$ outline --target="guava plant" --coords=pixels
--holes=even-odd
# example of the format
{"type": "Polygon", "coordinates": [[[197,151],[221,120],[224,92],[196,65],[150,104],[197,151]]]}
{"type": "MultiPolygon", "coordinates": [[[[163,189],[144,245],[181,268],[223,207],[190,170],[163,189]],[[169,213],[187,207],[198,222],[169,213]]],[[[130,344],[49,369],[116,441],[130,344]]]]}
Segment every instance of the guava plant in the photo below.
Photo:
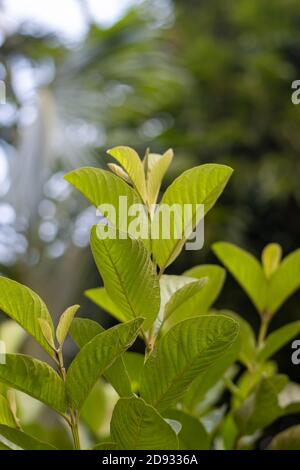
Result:
{"type": "MultiPolygon", "coordinates": [[[[276,245],[269,245],[263,252],[263,268],[252,256],[229,244],[217,243],[213,250],[244,288],[258,309],[261,319],[261,329],[257,340],[249,325],[234,312],[211,310],[225,280],[225,270],[217,265],[196,266],[179,276],[165,273],[166,269],[179,255],[198,222],[197,211],[199,205],[203,205],[205,214],[212,208],[224,189],[233,171],[225,165],[205,164],[186,171],[169,186],[158,203],[162,180],[173,158],[171,149],[162,155],[147,152],[143,160],[130,147],[117,147],[107,152],[118,162],[109,164],[109,170],[85,167],[66,174],[66,179],[97,207],[114,207],[116,216],[111,220],[109,211],[103,215],[105,228],[100,238],[97,225],[91,229],[91,249],[104,286],[87,290],[86,296],[113,316],[119,323],[106,331],[98,322],[85,318],[75,318],[79,305],[71,306],[62,314],[56,328],[44,302],[30,289],[10,279],[0,277],[0,308],[38,342],[50,359],[46,363],[25,354],[6,353],[6,364],[0,364],[0,444],[1,448],[54,449],[53,443],[42,441],[24,431],[13,390],[21,391],[53,409],[69,427],[75,449],[82,449],[79,424],[83,420],[93,449],[184,449],[241,448],[254,445],[262,430],[281,415],[299,411],[297,386],[288,382],[287,377],[277,374],[275,364],[269,359],[276,351],[300,332],[300,322],[296,322],[267,335],[268,326],[274,314],[282,304],[300,285],[299,253],[293,253],[280,264],[280,248],[276,245]],[[101,413],[101,392],[98,396],[99,381],[109,383],[119,397],[111,414],[109,438],[100,439],[96,429],[97,416],[101,413]],[[175,207],[174,220],[183,222],[181,208],[188,204],[192,208],[188,223],[175,224],[166,239],[159,217],[161,206],[175,207]],[[141,205],[145,208],[139,215],[139,224],[147,227],[147,237],[144,230],[138,231],[129,212],[124,224],[122,197],[126,199],[128,206],[141,205]],[[69,333],[80,350],[69,366],[65,367],[64,344],[69,333]],[[225,388],[232,392],[229,406],[217,406],[225,388]],[[138,338],[144,345],[144,354],[128,351],[138,338]],[[151,226],[158,226],[158,236],[152,237],[151,226]]],[[[279,434],[269,446],[273,448],[299,442],[299,429],[290,428],[291,439],[279,434]]]]}

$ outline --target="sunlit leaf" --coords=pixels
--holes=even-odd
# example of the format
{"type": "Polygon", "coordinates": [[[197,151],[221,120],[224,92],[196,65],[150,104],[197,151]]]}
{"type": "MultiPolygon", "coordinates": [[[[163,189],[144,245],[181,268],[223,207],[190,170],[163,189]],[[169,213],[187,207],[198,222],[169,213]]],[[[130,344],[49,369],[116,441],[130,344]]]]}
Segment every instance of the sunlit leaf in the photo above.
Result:
{"type": "Polygon", "coordinates": [[[16,423],[12,412],[10,408],[9,403],[6,397],[0,395],[0,424],[6,425],[10,427],[16,427],[16,423]]]}
{"type": "Polygon", "coordinates": [[[162,155],[150,153],[146,156],[147,163],[146,164],[146,180],[148,195],[148,202],[149,206],[156,204],[158,196],[162,181],[172,161],[173,157],[173,152],[171,148],[162,155]]]}
{"type": "Polygon", "coordinates": [[[265,274],[268,279],[270,278],[273,273],[277,270],[279,266],[281,261],[282,251],[281,246],[275,243],[271,243],[265,247],[262,253],[262,263],[265,274]]]}
{"type": "Polygon", "coordinates": [[[120,322],[126,322],[126,315],[123,314],[121,310],[117,307],[108,294],[105,288],[101,287],[102,288],[96,288],[85,291],[85,296],[101,308],[109,313],[120,322]]]}
{"type": "Polygon", "coordinates": [[[290,341],[300,333],[300,321],[296,321],[286,325],[280,328],[269,334],[262,348],[258,353],[257,358],[260,361],[264,361],[268,359],[272,356],[286,344],[290,341]]]}
{"type": "Polygon", "coordinates": [[[158,231],[158,238],[152,241],[153,252],[155,259],[162,271],[178,256],[186,240],[199,221],[198,218],[198,209],[197,205],[204,204],[204,215],[211,209],[224,189],[232,173],[232,168],[223,165],[205,164],[188,170],[178,177],[168,188],[162,197],[161,204],[167,207],[171,210],[173,206],[175,215],[176,228],[170,219],[170,236],[165,239],[164,234],[165,227],[160,222],[161,214],[157,209],[153,221],[153,225],[158,231]],[[191,208],[191,212],[189,220],[184,220],[184,207],[188,204],[191,208]],[[179,205],[175,209],[173,205],[179,205]],[[188,226],[190,233],[187,234],[188,226]]]}
{"type": "Polygon", "coordinates": [[[24,328],[49,354],[53,356],[53,351],[48,344],[41,330],[39,322],[39,318],[45,319],[51,327],[52,333],[54,330],[51,317],[45,304],[37,294],[27,287],[7,278],[0,277],[0,309],[24,328]]]}
{"type": "Polygon", "coordinates": [[[96,227],[93,227],[91,235],[91,246],[95,261],[99,271],[103,279],[105,288],[110,296],[118,307],[128,319],[139,317],[145,318],[145,322],[143,326],[146,330],[151,327],[158,313],[160,305],[160,294],[159,283],[155,268],[147,251],[142,242],[128,237],[121,239],[119,232],[111,229],[111,237],[104,239],[98,239],[96,227]]]}
{"type": "Polygon", "coordinates": [[[73,305],[65,310],[61,316],[56,330],[56,336],[58,341],[61,346],[64,342],[74,317],[80,307],[79,305],[73,305]]]}

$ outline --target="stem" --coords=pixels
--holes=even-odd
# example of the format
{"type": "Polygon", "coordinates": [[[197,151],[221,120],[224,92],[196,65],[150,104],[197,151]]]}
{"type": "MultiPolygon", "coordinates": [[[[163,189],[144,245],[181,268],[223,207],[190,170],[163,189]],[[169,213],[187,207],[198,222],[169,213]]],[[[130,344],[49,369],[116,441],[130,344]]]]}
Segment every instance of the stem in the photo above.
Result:
{"type": "Polygon", "coordinates": [[[258,348],[261,348],[263,344],[267,334],[267,332],[271,318],[269,314],[268,313],[264,313],[262,317],[262,319],[259,331],[258,338],[257,342],[258,348]]]}
{"type": "Polygon", "coordinates": [[[71,429],[74,442],[74,446],[76,450],[81,450],[79,433],[78,424],[78,417],[77,413],[72,410],[71,411],[71,429]]]}
{"type": "MultiPolygon", "coordinates": [[[[71,429],[73,439],[74,443],[74,447],[77,451],[81,449],[80,443],[80,439],[78,425],[78,414],[76,410],[71,409],[70,412],[70,416],[63,416],[66,421],[67,422],[71,429]]],[[[60,373],[64,382],[66,381],[66,371],[64,365],[63,357],[62,352],[62,348],[60,347],[56,352],[56,361],[58,365],[60,373]]]]}

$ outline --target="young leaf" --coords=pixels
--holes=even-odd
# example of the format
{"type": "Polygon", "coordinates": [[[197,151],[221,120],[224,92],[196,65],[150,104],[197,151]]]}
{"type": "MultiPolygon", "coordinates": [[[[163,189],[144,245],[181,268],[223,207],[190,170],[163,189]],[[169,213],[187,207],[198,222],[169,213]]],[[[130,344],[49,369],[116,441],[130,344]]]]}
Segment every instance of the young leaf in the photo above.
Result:
{"type": "Polygon", "coordinates": [[[122,167],[113,163],[108,163],[108,166],[112,172],[129,184],[131,184],[132,183],[128,175],[123,169],[122,167]]]}
{"type": "MultiPolygon", "coordinates": [[[[71,336],[75,343],[81,348],[92,339],[96,336],[105,331],[105,329],[98,323],[89,319],[75,318],[72,323],[70,331],[71,336]]],[[[103,375],[106,379],[115,389],[120,396],[129,396],[132,394],[130,381],[123,361],[123,357],[122,357],[116,359],[114,363],[109,367],[103,375]]]]}
{"type": "Polygon", "coordinates": [[[272,275],[278,268],[280,264],[282,255],[282,251],[281,246],[275,243],[271,243],[265,247],[262,253],[262,263],[265,275],[268,279],[272,276],[272,275]]]}
{"type": "MultiPolygon", "coordinates": [[[[130,224],[134,217],[127,215],[127,208],[137,204],[143,204],[135,190],[124,181],[110,172],[105,170],[91,167],[85,167],[73,171],[65,175],[65,179],[77,189],[97,208],[102,205],[108,205],[114,208],[115,215],[111,213],[104,214],[108,221],[119,230],[131,233],[130,224]]],[[[141,216],[144,220],[145,224],[148,223],[146,212],[141,212],[141,216]]],[[[136,234],[132,233],[133,237],[136,234]]]]}
{"type": "Polygon", "coordinates": [[[267,360],[272,356],[286,344],[290,341],[300,333],[300,321],[296,321],[282,327],[268,335],[263,347],[257,354],[257,359],[262,362],[267,360]]]}
{"type": "Polygon", "coordinates": [[[12,412],[10,408],[8,400],[4,397],[5,396],[0,395],[0,424],[6,425],[10,427],[16,427],[16,423],[12,412]]]}
{"type": "Polygon", "coordinates": [[[73,305],[65,310],[61,316],[57,327],[56,334],[57,339],[60,346],[62,346],[68,333],[70,327],[74,317],[80,307],[79,305],[73,305]]]}
{"type": "Polygon", "coordinates": [[[148,195],[148,202],[149,206],[156,204],[158,196],[162,181],[172,161],[173,157],[173,152],[171,148],[162,155],[149,153],[146,157],[147,159],[147,169],[146,180],[148,195]]]}
{"type": "Polygon", "coordinates": [[[208,450],[210,447],[210,437],[203,426],[198,419],[180,410],[168,410],[165,414],[165,416],[174,420],[178,421],[181,425],[181,429],[178,435],[179,443],[179,449],[184,450],[208,450]]]}
{"type": "Polygon", "coordinates": [[[53,369],[47,364],[38,360],[22,354],[6,354],[6,364],[0,365],[0,380],[11,387],[21,391],[35,398],[61,413],[65,412],[66,408],[65,390],[63,381],[53,369]]]}
{"type": "Polygon", "coordinates": [[[237,338],[239,327],[237,322],[228,317],[216,315],[188,319],[179,323],[172,328],[158,341],[156,349],[148,358],[143,371],[140,394],[146,401],[154,406],[159,410],[164,410],[169,408],[184,395],[190,385],[196,377],[214,364],[227,350],[237,338]]]}
{"type": "MultiPolygon", "coordinates": [[[[186,276],[199,279],[206,277],[208,278],[208,282],[199,293],[195,300],[196,300],[197,304],[198,312],[202,314],[206,313],[211,307],[219,295],[223,286],[225,279],[226,275],[226,271],[222,267],[215,265],[203,265],[199,266],[196,266],[184,272],[183,275],[186,276]]],[[[192,303],[188,305],[188,308],[192,308],[194,303],[193,301],[192,303]]]]}
{"type": "Polygon", "coordinates": [[[197,210],[197,205],[204,204],[204,215],[211,209],[224,189],[232,173],[232,168],[223,165],[205,164],[188,170],[176,179],[168,188],[162,197],[161,204],[175,210],[174,220],[181,219],[181,229],[177,223],[176,231],[181,230],[180,234],[175,233],[175,228],[171,223],[170,232],[170,237],[166,238],[163,237],[163,228],[160,222],[161,215],[158,209],[153,217],[153,226],[159,229],[158,239],[152,240],[153,253],[156,261],[163,272],[168,265],[170,265],[179,254],[186,240],[192,233],[186,234],[188,226],[192,231],[200,220],[196,220],[197,210]],[[191,220],[184,220],[184,206],[187,204],[191,205],[192,211],[191,216],[191,220]],[[180,205],[175,209],[174,204],[180,205]]]}
{"type": "Polygon", "coordinates": [[[159,310],[160,304],[160,294],[159,283],[155,268],[147,251],[142,242],[128,237],[124,239],[120,239],[120,233],[111,228],[111,237],[104,239],[98,239],[96,227],[93,227],[91,235],[91,246],[94,258],[99,271],[103,279],[105,288],[110,296],[118,307],[123,312],[127,319],[135,318],[140,316],[145,318],[144,326],[145,330],[149,329],[153,323],[159,310]]]}
{"type": "Polygon", "coordinates": [[[111,424],[111,439],[115,442],[120,450],[174,450],[178,449],[178,438],[172,428],[153,407],[146,404],[141,398],[134,397],[130,398],[124,398],[120,399],[115,407],[112,417],[111,424]]]}
{"type": "Polygon", "coordinates": [[[115,147],[107,151],[107,153],[120,163],[128,175],[134,186],[138,192],[145,203],[147,203],[147,196],[145,175],[143,165],[136,151],[130,147],[122,146],[118,146],[120,147],[115,147]]]}
{"type": "Polygon", "coordinates": [[[195,315],[193,311],[192,312],[190,308],[186,308],[186,303],[190,301],[195,298],[207,283],[208,279],[207,278],[203,278],[199,280],[193,280],[192,282],[185,285],[175,292],[167,303],[165,307],[165,321],[168,327],[168,328],[187,318],[191,317],[195,315]]]}
{"type": "Polygon", "coordinates": [[[117,307],[108,294],[105,288],[101,287],[102,288],[96,288],[85,291],[85,296],[101,308],[109,313],[120,322],[124,322],[127,320],[126,317],[121,310],[117,307]]]}
{"type": "Polygon", "coordinates": [[[261,266],[254,256],[230,243],[224,242],[218,242],[213,245],[213,251],[243,288],[246,292],[259,312],[262,314],[266,308],[267,298],[267,281],[261,266]]]}
{"type": "Polygon", "coordinates": [[[7,440],[18,446],[20,448],[26,450],[57,450],[53,446],[47,443],[41,441],[17,429],[12,428],[4,425],[0,425],[0,436],[4,437],[7,440]]]}
{"type": "Polygon", "coordinates": [[[42,333],[49,346],[50,346],[53,351],[56,349],[54,341],[53,334],[51,326],[48,322],[48,321],[43,318],[39,318],[38,321],[39,322],[42,333]]]}
{"type": "Polygon", "coordinates": [[[286,429],[275,436],[272,440],[268,447],[268,450],[300,450],[300,425],[296,425],[286,429]]]}
{"type": "Polygon", "coordinates": [[[272,314],[276,312],[285,301],[289,297],[300,287],[300,249],[298,249],[284,258],[284,259],[278,268],[273,274],[270,280],[267,303],[267,311],[272,314]]]}
{"type": "Polygon", "coordinates": [[[70,403],[73,408],[79,410],[81,409],[92,388],[100,376],[107,371],[107,370],[122,353],[132,345],[136,338],[143,321],[140,317],[124,324],[118,325],[97,335],[86,344],[84,345],[71,364],[67,372],[66,383],[66,388],[70,403]]]}
{"type": "Polygon", "coordinates": [[[41,330],[39,322],[39,318],[42,318],[46,320],[50,326],[51,330],[54,332],[51,316],[50,315],[45,304],[37,294],[27,287],[7,278],[0,277],[0,309],[24,328],[52,357],[54,355],[53,351],[48,344],[41,330]]]}

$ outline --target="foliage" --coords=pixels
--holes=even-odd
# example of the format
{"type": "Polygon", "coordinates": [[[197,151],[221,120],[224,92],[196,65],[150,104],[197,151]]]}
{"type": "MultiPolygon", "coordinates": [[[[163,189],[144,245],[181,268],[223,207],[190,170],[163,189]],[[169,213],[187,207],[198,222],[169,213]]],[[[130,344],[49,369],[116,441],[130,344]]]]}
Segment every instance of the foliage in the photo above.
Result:
{"type": "MultiPolygon", "coordinates": [[[[220,447],[228,449],[254,446],[264,429],[280,417],[300,411],[300,389],[279,372],[270,358],[300,331],[299,321],[268,334],[268,327],[274,315],[289,296],[300,287],[299,258],[298,250],[281,261],[281,248],[277,245],[268,245],[263,252],[261,264],[248,253],[228,243],[215,243],[213,250],[248,294],[260,315],[261,327],[257,339],[249,324],[234,312],[213,310],[212,306],[224,283],[225,273],[223,268],[211,265],[196,266],[180,276],[169,275],[164,271],[180,254],[188,236],[182,233],[180,243],[172,230],[167,241],[160,225],[157,238],[137,237],[107,220],[91,230],[90,244],[95,262],[103,281],[104,287],[88,290],[87,296],[114,316],[120,324],[105,330],[99,323],[86,318],[74,318],[79,306],[74,304],[62,313],[56,329],[46,306],[37,294],[18,283],[5,278],[0,278],[1,308],[41,345],[48,356],[47,363],[27,355],[10,353],[6,355],[6,364],[0,365],[0,440],[4,447],[27,449],[52,449],[60,445],[36,438],[23,427],[11,390],[24,392],[56,411],[70,428],[75,449],[81,448],[79,419],[88,431],[90,446],[96,449],[203,449],[220,447]],[[111,415],[109,436],[98,429],[105,400],[105,386],[115,390],[118,398],[110,399],[111,415]],[[70,365],[66,367],[64,345],[69,332],[80,349],[70,365]],[[218,408],[218,401],[226,388],[231,394],[227,407],[218,408]],[[144,345],[144,355],[128,351],[138,338],[144,345]]],[[[131,200],[143,204],[150,227],[154,224],[161,204],[176,204],[175,221],[185,203],[192,206],[191,231],[199,222],[195,216],[197,204],[204,204],[204,215],[214,206],[232,174],[232,169],[224,165],[212,164],[195,167],[182,174],[166,190],[155,210],[151,206],[157,200],[163,176],[172,159],[170,151],[162,155],[147,153],[142,161],[134,150],[125,146],[112,149],[108,152],[122,167],[110,166],[113,174],[101,169],[87,168],[76,170],[66,175],[66,179],[98,207],[99,203],[118,203],[118,195],[128,194],[131,200]],[[112,181],[113,193],[108,182],[112,181]]],[[[273,439],[269,448],[296,447],[298,440],[299,428],[291,428],[273,439]]]]}

